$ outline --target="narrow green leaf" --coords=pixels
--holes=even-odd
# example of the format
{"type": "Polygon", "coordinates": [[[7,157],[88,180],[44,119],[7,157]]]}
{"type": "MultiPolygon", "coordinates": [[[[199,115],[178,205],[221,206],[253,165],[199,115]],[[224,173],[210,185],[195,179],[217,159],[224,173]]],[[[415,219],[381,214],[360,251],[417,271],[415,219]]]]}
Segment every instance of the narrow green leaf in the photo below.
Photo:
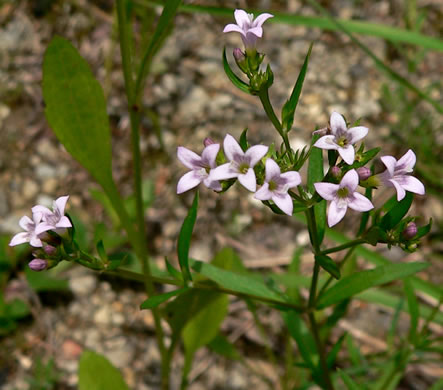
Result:
{"type": "Polygon", "coordinates": [[[179,289],[165,293],[164,294],[154,295],[147,299],[140,305],[140,309],[142,310],[147,309],[151,309],[156,307],[162,303],[167,301],[171,298],[175,296],[179,295],[189,290],[189,288],[188,287],[184,287],[179,289]]]}
{"type": "Polygon", "coordinates": [[[110,131],[104,95],[101,86],[93,76],[87,63],[67,40],[56,36],[50,43],[45,53],[43,64],[43,94],[46,107],[45,112],[48,121],[59,140],[73,157],[88,170],[91,175],[107,190],[113,185],[111,168],[111,152],[110,131]]]}
{"type": "Polygon", "coordinates": [[[242,133],[240,137],[239,143],[243,151],[244,151],[245,153],[248,148],[247,134],[248,128],[245,128],[242,133]]]}
{"type": "Polygon", "coordinates": [[[369,150],[363,153],[360,158],[358,162],[357,159],[350,167],[350,169],[357,169],[365,165],[370,161],[380,152],[381,148],[377,147],[369,150]]]}
{"type": "Polygon", "coordinates": [[[218,335],[207,345],[210,349],[218,354],[227,358],[230,360],[239,360],[242,358],[241,355],[234,346],[234,345],[227,340],[228,339],[219,332],[218,335]]]}
{"type": "Polygon", "coordinates": [[[195,194],[193,202],[183,223],[181,229],[178,240],[178,244],[177,246],[179,262],[181,269],[184,281],[191,281],[192,278],[189,267],[189,250],[190,246],[191,238],[197,215],[199,195],[198,189],[195,194]]]}
{"type": "Polygon", "coordinates": [[[166,268],[170,276],[171,276],[175,279],[177,279],[181,280],[182,278],[182,274],[177,270],[172,265],[168,260],[166,256],[165,257],[165,262],[166,268]]]}
{"type": "Polygon", "coordinates": [[[348,333],[346,338],[347,344],[347,349],[352,365],[356,367],[362,365],[364,361],[364,359],[359,348],[354,342],[351,334],[348,333]]]}
{"type": "Polygon", "coordinates": [[[222,269],[240,274],[244,274],[248,273],[248,272],[241,259],[233,249],[229,247],[225,247],[218,252],[216,254],[212,260],[211,259],[211,264],[222,269]]]}
{"type": "Polygon", "coordinates": [[[306,74],[310,55],[313,47],[313,42],[310,45],[303,64],[297,79],[290,97],[284,105],[282,109],[282,128],[288,132],[291,130],[294,118],[295,111],[297,106],[306,74]]]}
{"type": "Polygon", "coordinates": [[[428,234],[432,226],[432,218],[431,218],[428,224],[419,228],[418,228],[416,236],[413,238],[417,239],[422,237],[428,234]]]}
{"type": "Polygon", "coordinates": [[[344,333],[334,345],[330,351],[327,356],[327,364],[330,369],[332,369],[335,363],[342,346],[343,343],[348,333],[344,333]]]}
{"type": "Polygon", "coordinates": [[[227,60],[226,53],[226,48],[224,48],[223,53],[223,66],[226,74],[232,83],[243,92],[250,94],[249,85],[240,79],[231,69],[227,60]]]}
{"type": "Polygon", "coordinates": [[[402,219],[407,213],[412,203],[413,199],[413,195],[411,192],[407,192],[405,197],[392,208],[388,213],[384,215],[381,221],[381,227],[386,231],[394,228],[402,219]]]}
{"type": "Polygon", "coordinates": [[[326,255],[316,255],[315,257],[315,261],[317,261],[321,267],[336,279],[340,279],[341,275],[340,274],[340,270],[336,263],[328,256],[326,255]]]}
{"type": "Polygon", "coordinates": [[[103,356],[91,351],[85,351],[81,356],[79,364],[79,369],[78,374],[79,378],[78,387],[79,390],[129,390],[129,388],[125,382],[119,370],[116,368],[103,356]]]}
{"type": "Polygon", "coordinates": [[[357,294],[372,287],[386,283],[409,276],[422,270],[429,266],[429,263],[417,262],[401,264],[392,264],[375,268],[371,270],[362,271],[343,278],[323,294],[319,299],[317,307],[320,309],[339,302],[342,300],[357,294]]]}
{"type": "Polygon", "coordinates": [[[411,344],[415,344],[417,340],[417,332],[419,317],[420,316],[418,302],[411,282],[407,277],[404,282],[404,289],[408,304],[408,308],[410,316],[410,324],[409,333],[408,337],[411,344]]]}
{"type": "Polygon", "coordinates": [[[107,262],[109,261],[104,247],[103,240],[99,240],[96,245],[97,251],[101,260],[106,263],[107,262]]]}
{"type": "Polygon", "coordinates": [[[341,370],[338,371],[340,376],[347,388],[347,390],[362,390],[363,388],[359,385],[345,372],[341,370]]]}
{"type": "MultiPolygon", "coordinates": [[[[293,276],[300,276],[300,270],[301,256],[303,252],[303,247],[298,247],[294,252],[292,258],[290,265],[289,264],[287,275],[293,276]]],[[[297,303],[300,302],[300,286],[294,284],[294,285],[290,286],[286,288],[286,294],[292,301],[297,303]]]]}

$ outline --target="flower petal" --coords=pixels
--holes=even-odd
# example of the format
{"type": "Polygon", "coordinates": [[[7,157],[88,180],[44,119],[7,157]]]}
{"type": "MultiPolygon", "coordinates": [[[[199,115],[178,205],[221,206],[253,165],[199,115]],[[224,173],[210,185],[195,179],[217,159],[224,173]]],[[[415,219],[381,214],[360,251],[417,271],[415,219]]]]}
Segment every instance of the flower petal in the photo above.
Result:
{"type": "Polygon", "coordinates": [[[328,183],[320,182],[318,183],[314,183],[314,186],[316,191],[322,198],[330,201],[334,199],[339,188],[339,185],[331,183],[328,183]]]}
{"type": "Polygon", "coordinates": [[[323,149],[325,149],[329,150],[333,149],[337,150],[339,147],[335,142],[335,136],[333,135],[325,135],[317,140],[313,146],[323,149]]]}
{"type": "Polygon", "coordinates": [[[238,26],[243,29],[246,23],[246,27],[250,22],[250,19],[248,14],[243,10],[239,9],[236,9],[234,12],[234,17],[238,26]]]}
{"type": "Polygon", "coordinates": [[[34,221],[32,220],[27,216],[23,216],[19,221],[19,225],[23,230],[28,231],[29,231],[34,229],[34,221]]]}
{"type": "Polygon", "coordinates": [[[34,247],[41,247],[43,246],[42,243],[41,239],[36,236],[32,236],[30,241],[30,245],[34,247]]]}
{"type": "Polygon", "coordinates": [[[335,225],[342,220],[346,213],[347,209],[347,204],[343,202],[340,202],[340,204],[334,200],[330,203],[328,211],[328,226],[331,227],[335,225]]]}
{"type": "Polygon", "coordinates": [[[242,28],[235,24],[229,24],[225,26],[223,30],[223,33],[233,32],[237,32],[243,35],[245,35],[245,33],[242,28]]]}
{"type": "Polygon", "coordinates": [[[292,188],[298,186],[301,182],[301,177],[299,173],[295,171],[289,171],[282,174],[281,173],[281,178],[284,178],[286,181],[287,188],[292,188]]]}
{"type": "Polygon", "coordinates": [[[246,34],[252,34],[259,38],[261,38],[263,34],[263,31],[262,27],[253,27],[248,29],[246,34]]]}
{"type": "Polygon", "coordinates": [[[228,133],[225,137],[224,142],[224,153],[228,160],[233,161],[238,161],[240,156],[244,156],[244,153],[237,141],[236,141],[234,137],[229,134],[228,133]]]}
{"type": "Polygon", "coordinates": [[[395,188],[397,192],[397,201],[400,201],[405,197],[406,193],[402,186],[395,180],[392,179],[388,181],[395,187],[395,188]]]}
{"type": "Polygon", "coordinates": [[[344,147],[339,147],[338,150],[339,153],[342,158],[348,165],[352,165],[354,161],[355,157],[355,151],[353,145],[348,145],[344,147]]]}
{"type": "Polygon", "coordinates": [[[397,162],[397,161],[394,157],[390,156],[382,156],[380,159],[386,167],[390,177],[393,177],[394,175],[395,169],[397,162]]]}
{"type": "Polygon", "coordinates": [[[71,228],[72,226],[72,225],[68,217],[65,216],[64,215],[56,225],[57,228],[71,228]]]}
{"type": "Polygon", "coordinates": [[[249,162],[249,167],[253,167],[265,156],[268,151],[268,146],[262,145],[257,145],[250,147],[245,153],[246,158],[249,162]]]}
{"type": "Polygon", "coordinates": [[[355,169],[351,169],[353,170],[348,171],[343,177],[340,183],[340,188],[344,188],[344,187],[348,188],[348,189],[350,193],[354,193],[358,185],[359,181],[359,177],[357,172],[355,169]]]}
{"type": "Polygon", "coordinates": [[[374,207],[371,201],[367,198],[361,194],[357,192],[353,192],[355,193],[350,197],[349,196],[348,205],[351,209],[362,212],[368,211],[374,208],[374,207]]]}
{"type": "Polygon", "coordinates": [[[345,121],[342,115],[336,112],[332,112],[330,119],[330,123],[332,134],[341,133],[339,132],[344,132],[347,130],[347,126],[345,121]]]}
{"type": "Polygon", "coordinates": [[[272,198],[273,193],[270,191],[269,190],[269,184],[265,182],[262,187],[258,189],[254,195],[254,199],[255,198],[259,200],[268,200],[272,198]]]}
{"type": "Polygon", "coordinates": [[[266,161],[265,167],[266,171],[265,181],[268,182],[272,180],[280,177],[281,173],[280,167],[278,165],[273,159],[269,158],[266,161]]]}
{"type": "Polygon", "coordinates": [[[29,233],[25,232],[21,232],[13,236],[9,244],[9,246],[15,246],[29,241],[29,233]]]}
{"type": "Polygon", "coordinates": [[[368,133],[369,129],[366,127],[361,126],[357,126],[357,127],[350,128],[347,132],[350,137],[349,144],[354,144],[364,138],[368,133]]]}
{"type": "Polygon", "coordinates": [[[199,185],[202,180],[202,177],[195,172],[197,171],[190,171],[181,177],[177,185],[177,194],[180,194],[185,192],[199,185]]]}
{"type": "Polygon", "coordinates": [[[397,161],[396,168],[398,170],[403,170],[407,172],[412,172],[413,169],[416,163],[416,156],[414,152],[410,149],[397,161]]]}
{"type": "Polygon", "coordinates": [[[216,168],[216,158],[220,148],[220,144],[211,144],[204,148],[203,152],[202,153],[201,159],[204,166],[208,166],[212,168],[216,168]]]}
{"type": "Polygon", "coordinates": [[[35,227],[35,234],[38,235],[50,230],[55,230],[56,226],[54,226],[46,222],[42,222],[35,227]]]}
{"type": "Polygon", "coordinates": [[[39,213],[43,215],[50,215],[54,213],[48,208],[42,205],[37,205],[33,207],[31,209],[34,215],[35,214],[39,213]]]}
{"type": "Polygon", "coordinates": [[[292,216],[293,209],[293,205],[292,198],[288,195],[290,194],[284,193],[286,194],[273,194],[272,199],[277,206],[286,214],[290,216],[292,216]]]}
{"type": "Polygon", "coordinates": [[[423,195],[425,194],[425,188],[423,184],[416,178],[412,176],[406,175],[405,175],[402,180],[401,185],[405,190],[418,194],[423,195]]]}
{"type": "MultiPolygon", "coordinates": [[[[69,196],[62,196],[55,200],[55,204],[60,214],[60,215],[64,215],[64,211],[66,206],[66,204],[69,198],[69,196]]],[[[55,213],[55,210],[54,211],[55,213]]]]}
{"type": "Polygon", "coordinates": [[[249,168],[246,174],[239,174],[238,177],[239,182],[247,189],[252,192],[256,192],[256,178],[254,170],[251,168],[249,168]]]}
{"type": "Polygon", "coordinates": [[[261,27],[266,20],[275,16],[269,13],[264,13],[259,15],[258,15],[256,19],[253,22],[253,26],[256,27],[261,27]]]}
{"type": "Polygon", "coordinates": [[[177,149],[177,156],[178,158],[187,168],[192,169],[200,168],[201,166],[201,157],[194,152],[180,145],[177,149]]]}
{"type": "Polygon", "coordinates": [[[209,174],[209,179],[212,181],[224,180],[233,178],[238,177],[239,173],[239,172],[234,169],[233,168],[233,164],[229,163],[228,163],[221,165],[216,168],[212,169],[209,174]]]}

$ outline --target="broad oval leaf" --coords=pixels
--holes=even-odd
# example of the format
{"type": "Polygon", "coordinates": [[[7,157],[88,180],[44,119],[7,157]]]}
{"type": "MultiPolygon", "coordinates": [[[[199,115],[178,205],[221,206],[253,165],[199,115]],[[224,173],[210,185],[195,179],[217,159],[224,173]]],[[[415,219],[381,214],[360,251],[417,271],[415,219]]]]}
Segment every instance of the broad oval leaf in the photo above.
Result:
{"type": "Polygon", "coordinates": [[[375,268],[376,269],[362,271],[343,278],[323,294],[318,301],[317,308],[321,309],[341,301],[359,293],[372,287],[403,278],[418,272],[426,268],[430,264],[421,262],[412,262],[414,263],[398,264],[391,264],[375,268]]]}
{"type": "Polygon", "coordinates": [[[80,359],[78,376],[79,374],[79,380],[78,389],[81,390],[129,390],[129,388],[125,382],[119,370],[116,368],[103,356],[91,351],[84,351],[80,359]]]}
{"type": "Polygon", "coordinates": [[[340,279],[341,276],[339,267],[337,265],[329,256],[323,255],[316,255],[315,257],[315,261],[317,261],[321,267],[336,279],[340,279]]]}
{"type": "Polygon", "coordinates": [[[244,92],[250,94],[250,92],[249,85],[240,79],[231,69],[227,60],[226,53],[226,48],[224,48],[223,53],[223,66],[226,74],[232,83],[238,88],[244,92]]]}
{"type": "Polygon", "coordinates": [[[43,69],[43,94],[46,107],[45,112],[48,121],[60,142],[64,145],[66,149],[103,187],[108,189],[113,186],[112,177],[111,147],[110,132],[105,99],[101,86],[93,76],[88,64],[80,55],[70,42],[60,37],[55,37],[49,45],[44,56],[43,69]]]}
{"type": "Polygon", "coordinates": [[[188,287],[184,287],[179,289],[162,294],[152,296],[147,299],[140,305],[140,309],[151,309],[157,307],[157,306],[173,297],[181,294],[185,292],[190,289],[188,287]]]}

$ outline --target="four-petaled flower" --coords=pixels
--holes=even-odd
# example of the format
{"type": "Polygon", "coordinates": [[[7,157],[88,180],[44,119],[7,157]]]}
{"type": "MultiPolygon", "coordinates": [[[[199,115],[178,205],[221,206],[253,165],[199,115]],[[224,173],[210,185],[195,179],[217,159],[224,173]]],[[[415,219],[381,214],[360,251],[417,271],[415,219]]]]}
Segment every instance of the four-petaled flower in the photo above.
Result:
{"type": "Polygon", "coordinates": [[[379,176],[383,184],[390,187],[395,187],[397,194],[397,200],[400,201],[406,196],[405,190],[422,195],[425,195],[425,187],[418,179],[408,174],[412,172],[416,162],[416,156],[412,150],[408,150],[398,161],[393,156],[382,156],[381,159],[387,169],[382,173],[379,176]]]}
{"type": "Polygon", "coordinates": [[[319,148],[331,150],[332,149],[337,150],[340,155],[345,162],[350,165],[354,163],[355,155],[354,144],[366,136],[368,132],[368,128],[361,126],[354,127],[347,129],[347,126],[343,116],[336,112],[332,112],[330,119],[331,134],[322,137],[313,145],[319,148]]]}
{"type": "Polygon", "coordinates": [[[339,184],[327,183],[322,182],[313,184],[318,194],[323,198],[331,202],[329,206],[328,215],[328,224],[330,228],[342,220],[346,212],[348,207],[354,210],[362,212],[373,209],[374,207],[371,201],[356,191],[359,181],[358,173],[353,169],[346,173],[339,184]]]}
{"type": "Polygon", "coordinates": [[[177,154],[178,158],[187,168],[191,169],[191,171],[182,176],[177,185],[177,194],[180,194],[193,188],[203,182],[205,186],[216,191],[221,191],[222,188],[219,182],[211,179],[209,175],[212,169],[216,167],[216,157],[220,148],[220,144],[208,144],[203,151],[201,157],[192,151],[184,147],[180,146],[177,149],[177,154]]]}
{"type": "Polygon", "coordinates": [[[236,32],[240,33],[246,49],[250,49],[255,48],[256,43],[257,39],[262,37],[263,33],[262,24],[268,19],[273,17],[273,15],[268,13],[264,13],[259,15],[255,20],[253,14],[249,14],[242,10],[235,10],[234,15],[237,24],[230,24],[226,25],[223,31],[224,33],[231,32],[236,32]]]}
{"type": "Polygon", "coordinates": [[[65,206],[70,196],[63,196],[53,201],[53,210],[41,205],[37,205],[32,208],[32,213],[36,214],[40,213],[42,216],[41,228],[44,228],[46,230],[53,230],[73,227],[68,217],[64,215],[65,206]]]}
{"type": "Polygon", "coordinates": [[[292,198],[288,193],[288,189],[295,187],[301,183],[301,178],[299,173],[295,171],[289,171],[282,174],[280,168],[276,162],[270,158],[266,160],[266,170],[265,181],[262,187],[255,193],[254,198],[261,200],[267,200],[272,199],[275,204],[285,213],[292,216],[293,206],[292,198]]]}
{"type": "Polygon", "coordinates": [[[42,219],[42,213],[33,213],[33,220],[27,216],[22,217],[19,222],[20,227],[25,231],[17,234],[13,236],[8,246],[15,246],[27,242],[29,242],[31,246],[36,247],[42,247],[43,245],[40,235],[46,231],[52,229],[48,225],[44,225],[41,223],[42,219]]]}
{"type": "Polygon", "coordinates": [[[263,145],[256,145],[251,147],[244,153],[237,141],[229,134],[227,134],[224,140],[224,152],[226,157],[230,162],[219,166],[210,172],[210,179],[215,180],[222,180],[234,178],[238,178],[239,182],[250,191],[255,192],[256,190],[256,177],[253,168],[266,154],[268,151],[268,147],[263,145]]]}

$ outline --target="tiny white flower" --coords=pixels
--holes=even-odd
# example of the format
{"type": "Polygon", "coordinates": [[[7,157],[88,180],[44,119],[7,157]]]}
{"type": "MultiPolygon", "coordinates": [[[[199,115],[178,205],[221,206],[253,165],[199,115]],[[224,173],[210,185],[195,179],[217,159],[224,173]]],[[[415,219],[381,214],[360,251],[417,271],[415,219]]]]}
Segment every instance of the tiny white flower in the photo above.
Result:
{"type": "Polygon", "coordinates": [[[42,226],[45,226],[46,230],[53,230],[73,227],[68,217],[64,215],[65,206],[70,196],[63,196],[53,201],[53,209],[52,211],[46,207],[41,205],[37,205],[32,208],[33,214],[38,213],[42,214],[42,226]]]}
{"type": "Polygon", "coordinates": [[[33,213],[33,220],[27,216],[24,216],[20,219],[19,224],[24,231],[17,234],[10,240],[9,246],[14,246],[19,245],[23,243],[29,242],[31,246],[36,247],[42,247],[41,234],[51,229],[52,228],[40,222],[42,221],[42,213],[33,213]]]}

